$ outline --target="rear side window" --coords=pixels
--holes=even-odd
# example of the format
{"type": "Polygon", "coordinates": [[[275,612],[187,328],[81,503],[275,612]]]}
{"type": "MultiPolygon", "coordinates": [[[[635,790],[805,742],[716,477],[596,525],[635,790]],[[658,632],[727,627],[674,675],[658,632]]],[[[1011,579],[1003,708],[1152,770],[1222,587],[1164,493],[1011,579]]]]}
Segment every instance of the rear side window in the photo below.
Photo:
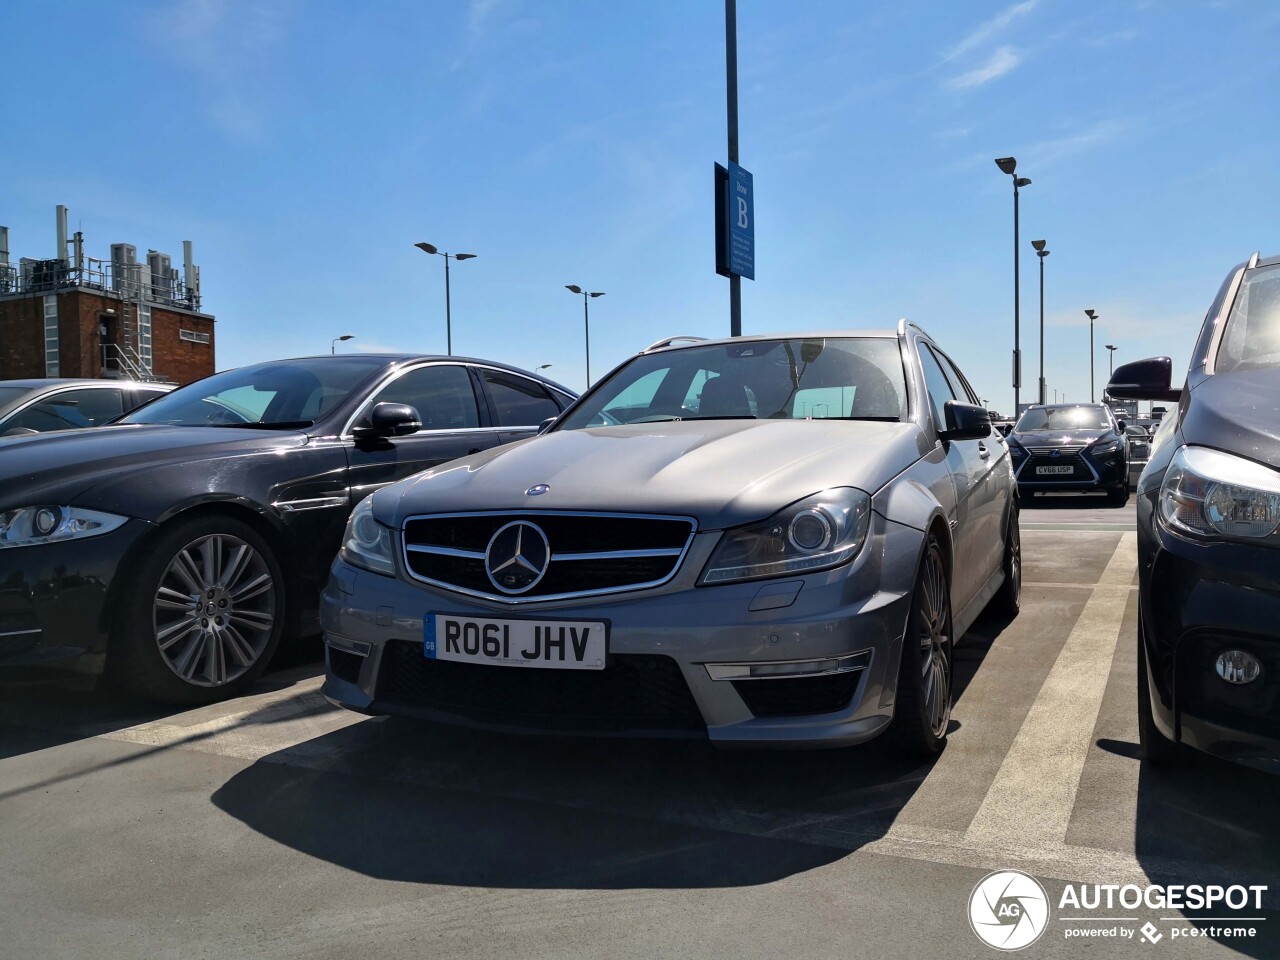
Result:
{"type": "Polygon", "coordinates": [[[493,402],[498,425],[503,427],[536,426],[549,418],[559,416],[560,408],[541,384],[529,379],[489,370],[481,371],[493,402]]]}
{"type": "Polygon", "coordinates": [[[103,424],[123,413],[123,401],[119,389],[91,389],[67,391],[37,402],[8,421],[4,426],[5,431],[18,429],[45,432],[96,426],[103,424]]]}
{"type": "Polygon", "coordinates": [[[955,398],[963,402],[975,404],[979,402],[973,392],[966,379],[947,355],[935,350],[936,355],[951,385],[955,398]]]}

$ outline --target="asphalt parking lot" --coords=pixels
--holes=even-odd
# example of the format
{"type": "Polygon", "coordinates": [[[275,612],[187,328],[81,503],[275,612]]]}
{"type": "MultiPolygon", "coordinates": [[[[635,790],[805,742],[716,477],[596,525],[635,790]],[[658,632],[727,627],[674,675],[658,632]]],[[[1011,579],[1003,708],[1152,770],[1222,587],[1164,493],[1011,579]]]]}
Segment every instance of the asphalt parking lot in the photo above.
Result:
{"type": "Polygon", "coordinates": [[[1018,868],[1042,882],[1053,906],[1047,929],[1025,956],[1280,956],[1280,783],[1264,775],[1197,757],[1169,774],[1141,769],[1135,711],[1136,554],[1133,505],[1118,509],[1084,497],[1043,498],[1024,505],[1024,612],[1011,623],[982,619],[957,651],[954,725],[948,748],[933,764],[910,763],[876,748],[801,754],[715,751],[704,744],[506,738],[342,713],[321,700],[318,640],[297,649],[245,699],[181,713],[151,711],[74,680],[0,686],[0,956],[539,957],[984,957],[997,955],[969,929],[968,901],[975,884],[993,870],[1018,868]],[[1262,910],[1186,914],[1177,910],[1060,911],[1063,885],[1147,883],[1268,884],[1262,910]],[[1245,938],[1220,933],[1224,917],[1257,933],[1245,938]],[[1077,931],[1124,929],[1101,944],[1077,931]],[[1160,936],[1154,944],[1138,938],[1149,921],[1160,936]]]}

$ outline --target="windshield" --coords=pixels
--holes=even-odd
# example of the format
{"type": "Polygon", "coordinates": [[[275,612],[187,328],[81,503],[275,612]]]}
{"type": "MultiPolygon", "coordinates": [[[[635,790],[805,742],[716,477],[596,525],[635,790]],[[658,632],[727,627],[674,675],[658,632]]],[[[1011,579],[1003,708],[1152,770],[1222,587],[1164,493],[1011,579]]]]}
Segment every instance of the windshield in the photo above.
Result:
{"type": "Polygon", "coordinates": [[[190,426],[248,426],[285,429],[309,426],[332,411],[359,385],[384,366],[385,360],[355,356],[270,362],[220,373],[176,390],[133,412],[117,422],[190,426]]]}
{"type": "Polygon", "coordinates": [[[852,419],[899,420],[907,414],[905,378],[898,341],[890,338],[809,338],[718,344],[645,354],[634,359],[594,390],[563,424],[562,429],[621,424],[681,420],[732,419],[852,419]]]}
{"type": "Polygon", "coordinates": [[[1227,321],[1224,337],[1215,366],[1217,372],[1227,372],[1238,369],[1253,369],[1280,365],[1280,265],[1247,271],[1227,321]]]}
{"type": "Polygon", "coordinates": [[[1110,429],[1111,424],[1104,407],[1097,405],[1078,405],[1063,407],[1038,407],[1026,411],[1019,420],[1015,432],[1039,431],[1103,429],[1110,429]]]}

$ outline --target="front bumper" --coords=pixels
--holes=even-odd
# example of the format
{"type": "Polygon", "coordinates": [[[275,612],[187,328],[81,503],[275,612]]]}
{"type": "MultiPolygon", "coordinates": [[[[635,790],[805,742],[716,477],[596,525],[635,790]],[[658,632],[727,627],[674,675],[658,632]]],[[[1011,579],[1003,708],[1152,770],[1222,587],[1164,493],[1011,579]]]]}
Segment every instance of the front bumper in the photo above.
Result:
{"type": "Polygon", "coordinates": [[[1066,454],[1056,457],[1040,454],[1025,455],[1015,458],[1014,469],[1020,493],[1107,490],[1122,487],[1129,482],[1129,471],[1123,450],[1106,457],[1094,456],[1086,450],[1077,454],[1066,454]],[[1038,467],[1061,469],[1068,466],[1072,468],[1071,474],[1040,474],[1038,467]]]}
{"type": "Polygon", "coordinates": [[[1152,718],[1165,736],[1221,758],[1280,773],[1280,632],[1280,554],[1273,548],[1232,543],[1199,543],[1177,536],[1153,521],[1152,496],[1143,496],[1139,502],[1139,563],[1142,618],[1152,696],[1152,718]],[[1256,656],[1263,666],[1261,677],[1245,685],[1230,684],[1217,676],[1214,665],[1219,652],[1239,648],[1256,656]]]}
{"type": "Polygon", "coordinates": [[[0,667],[59,664],[64,665],[88,654],[102,654],[106,648],[112,589],[121,561],[151,526],[142,520],[130,520],[118,529],[103,536],[43,545],[0,550],[0,667]]]}
{"type": "Polygon", "coordinates": [[[863,742],[881,733],[891,719],[901,645],[923,534],[874,515],[873,533],[859,558],[841,568],[803,576],[700,588],[694,584],[719,534],[698,534],[678,575],[663,587],[626,594],[542,603],[513,608],[355,569],[338,559],[320,602],[328,669],[323,692],[332,703],[361,712],[404,714],[486,729],[535,733],[707,738],[720,745],[843,746],[863,742]],[[608,665],[601,671],[538,670],[424,660],[423,617],[430,612],[481,617],[608,621],[608,665]],[[780,679],[742,679],[730,664],[841,660],[840,673],[780,679]]]}

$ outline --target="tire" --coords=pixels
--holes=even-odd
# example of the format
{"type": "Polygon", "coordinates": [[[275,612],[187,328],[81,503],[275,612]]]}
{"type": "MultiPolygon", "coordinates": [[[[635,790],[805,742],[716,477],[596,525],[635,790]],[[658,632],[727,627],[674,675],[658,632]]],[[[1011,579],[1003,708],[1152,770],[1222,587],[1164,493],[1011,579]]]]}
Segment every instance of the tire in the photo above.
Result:
{"type": "Polygon", "coordinates": [[[1016,617],[1020,611],[1020,597],[1022,576],[1019,514],[1016,504],[1011,510],[1005,533],[1005,547],[1002,565],[1004,581],[992,600],[991,609],[1010,618],[1016,617]]]}
{"type": "Polygon", "coordinates": [[[1129,498],[1129,490],[1127,482],[1118,487],[1112,488],[1107,491],[1109,501],[1112,505],[1119,506],[1124,506],[1127,502],[1129,498]]]}
{"type": "Polygon", "coordinates": [[[1182,756],[1178,744],[1166,737],[1155,724],[1152,711],[1152,702],[1142,619],[1139,614],[1137,670],[1137,701],[1139,736],[1144,763],[1154,767],[1171,767],[1177,765],[1182,756]]]}
{"type": "Polygon", "coordinates": [[[936,537],[930,534],[926,544],[912,598],[898,673],[895,714],[888,732],[890,741],[904,752],[916,756],[929,757],[939,754],[945,745],[952,704],[952,622],[949,579],[941,548],[936,537]]]}
{"type": "Polygon", "coordinates": [[[285,584],[280,566],[269,543],[247,523],[224,516],[206,516],[176,521],[164,526],[128,575],[132,590],[121,602],[109,641],[106,672],[109,681],[145,699],[179,705],[201,705],[238,696],[265,670],[280,641],[285,621],[285,584]]]}

